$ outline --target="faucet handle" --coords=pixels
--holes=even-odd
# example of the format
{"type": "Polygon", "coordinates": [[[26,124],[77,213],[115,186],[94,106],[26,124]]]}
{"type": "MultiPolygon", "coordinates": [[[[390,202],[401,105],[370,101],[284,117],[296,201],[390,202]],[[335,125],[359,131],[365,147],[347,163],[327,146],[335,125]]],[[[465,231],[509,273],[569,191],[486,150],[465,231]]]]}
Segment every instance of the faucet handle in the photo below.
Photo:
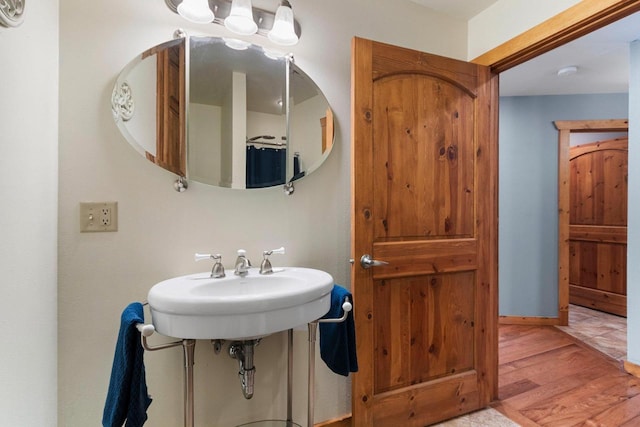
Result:
{"type": "Polygon", "coordinates": [[[219,254],[211,255],[213,254],[205,254],[195,253],[195,255],[194,257],[196,262],[199,261],[210,259],[219,260],[221,260],[221,255],[219,254]]]}
{"type": "Polygon", "coordinates": [[[224,268],[221,262],[222,256],[219,254],[211,255],[213,254],[203,254],[195,253],[195,262],[199,261],[209,259],[215,260],[211,273],[210,277],[215,278],[221,278],[225,277],[225,273],[224,268]]]}
{"type": "Polygon", "coordinates": [[[259,274],[269,274],[273,273],[272,265],[268,257],[273,254],[285,254],[285,247],[279,247],[281,248],[265,251],[263,251],[263,258],[260,269],[259,274]]]}
{"type": "Polygon", "coordinates": [[[263,256],[269,256],[273,254],[285,254],[285,249],[283,246],[279,248],[267,251],[263,251],[263,256]]]}

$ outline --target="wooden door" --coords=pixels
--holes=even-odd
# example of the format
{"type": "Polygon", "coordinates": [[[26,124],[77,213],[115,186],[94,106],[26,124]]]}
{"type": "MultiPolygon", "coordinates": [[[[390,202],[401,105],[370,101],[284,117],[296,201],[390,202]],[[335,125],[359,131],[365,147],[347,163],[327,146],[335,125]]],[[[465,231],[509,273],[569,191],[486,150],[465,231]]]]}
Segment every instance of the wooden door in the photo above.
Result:
{"type": "Polygon", "coordinates": [[[156,154],[154,162],[164,168],[182,177],[186,177],[186,127],[185,123],[186,107],[185,76],[186,72],[185,59],[185,42],[183,38],[178,44],[157,51],[157,118],[156,122],[157,134],[156,154]]]}
{"type": "Polygon", "coordinates": [[[359,371],[353,378],[353,426],[423,426],[483,408],[497,395],[497,77],[485,67],[357,38],[353,41],[352,78],[352,255],[355,260],[352,272],[359,371]],[[390,264],[364,269],[359,262],[364,253],[390,264]]]}
{"type": "Polygon", "coordinates": [[[569,294],[571,303],[626,317],[626,272],[627,214],[628,138],[615,139],[570,147],[570,223],[569,246],[570,258],[569,267],[569,294]]]}

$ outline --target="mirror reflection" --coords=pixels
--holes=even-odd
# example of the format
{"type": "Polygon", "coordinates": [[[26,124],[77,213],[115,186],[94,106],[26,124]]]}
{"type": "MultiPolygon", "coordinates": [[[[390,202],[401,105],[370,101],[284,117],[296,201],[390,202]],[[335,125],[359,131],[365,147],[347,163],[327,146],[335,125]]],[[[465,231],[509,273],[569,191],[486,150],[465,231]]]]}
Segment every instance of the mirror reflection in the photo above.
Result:
{"type": "Polygon", "coordinates": [[[117,125],[129,143],[144,157],[163,168],[188,179],[216,186],[243,189],[272,187],[302,178],[318,168],[331,152],[333,141],[333,115],[325,97],[314,83],[288,56],[271,53],[255,45],[214,37],[190,37],[169,41],[145,51],[121,72],[115,84],[112,99],[112,112],[117,125]]]}

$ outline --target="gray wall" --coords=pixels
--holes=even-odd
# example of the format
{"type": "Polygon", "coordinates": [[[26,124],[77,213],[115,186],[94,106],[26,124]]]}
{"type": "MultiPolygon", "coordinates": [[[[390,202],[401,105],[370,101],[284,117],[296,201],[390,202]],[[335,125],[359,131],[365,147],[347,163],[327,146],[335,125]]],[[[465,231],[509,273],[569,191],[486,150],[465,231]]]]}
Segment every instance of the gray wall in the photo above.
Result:
{"type": "Polygon", "coordinates": [[[628,117],[628,94],[605,94],[601,95],[564,95],[521,97],[504,97],[500,98],[499,163],[499,287],[499,315],[512,316],[557,316],[557,153],[558,135],[553,123],[557,120],[578,120],[624,118],[628,117]]]}

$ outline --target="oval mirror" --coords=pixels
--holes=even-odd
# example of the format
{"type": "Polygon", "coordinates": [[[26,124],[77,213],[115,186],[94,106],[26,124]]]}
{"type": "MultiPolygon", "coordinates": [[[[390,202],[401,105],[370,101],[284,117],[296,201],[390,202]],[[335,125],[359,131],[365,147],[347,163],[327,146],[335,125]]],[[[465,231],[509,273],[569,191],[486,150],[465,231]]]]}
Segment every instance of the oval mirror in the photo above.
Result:
{"type": "Polygon", "coordinates": [[[255,45],[231,39],[192,36],[169,41],[145,51],[125,67],[117,78],[112,95],[112,111],[115,122],[127,141],[144,157],[161,167],[189,180],[222,187],[245,189],[278,186],[301,178],[316,170],[329,155],[333,145],[333,115],[327,100],[314,82],[287,55],[275,54],[255,45]]]}

